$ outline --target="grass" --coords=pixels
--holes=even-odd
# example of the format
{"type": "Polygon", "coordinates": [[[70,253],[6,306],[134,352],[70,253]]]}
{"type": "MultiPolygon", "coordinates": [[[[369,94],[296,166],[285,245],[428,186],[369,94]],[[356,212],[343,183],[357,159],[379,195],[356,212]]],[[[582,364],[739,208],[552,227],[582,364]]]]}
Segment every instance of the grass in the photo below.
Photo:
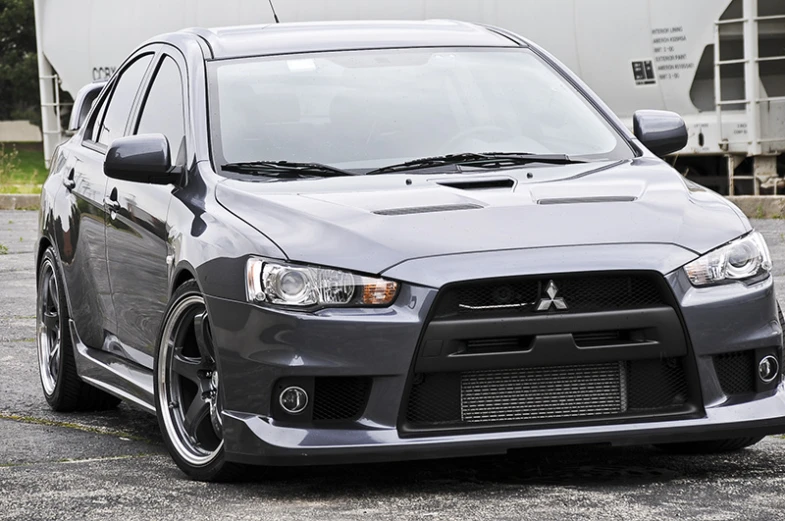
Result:
{"type": "Polygon", "coordinates": [[[0,193],[13,194],[37,194],[41,192],[41,187],[48,174],[43,155],[42,144],[38,143],[0,143],[0,193]]]}

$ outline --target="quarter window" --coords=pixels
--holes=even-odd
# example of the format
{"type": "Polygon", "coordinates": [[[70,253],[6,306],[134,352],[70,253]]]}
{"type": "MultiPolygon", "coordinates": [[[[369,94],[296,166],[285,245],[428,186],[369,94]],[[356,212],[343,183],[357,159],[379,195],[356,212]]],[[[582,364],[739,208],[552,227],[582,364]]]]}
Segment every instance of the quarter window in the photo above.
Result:
{"type": "Polygon", "coordinates": [[[169,57],[164,57],[157,71],[151,87],[145,99],[138,125],[135,134],[161,133],[166,137],[169,143],[171,159],[174,163],[180,165],[184,163],[185,132],[184,127],[184,103],[180,70],[175,61],[169,57]]]}
{"type": "Polygon", "coordinates": [[[100,124],[103,119],[108,103],[105,97],[101,102],[96,112],[95,118],[89,123],[90,125],[86,131],[85,135],[87,139],[94,142],[98,142],[98,135],[101,128],[100,124]]]}

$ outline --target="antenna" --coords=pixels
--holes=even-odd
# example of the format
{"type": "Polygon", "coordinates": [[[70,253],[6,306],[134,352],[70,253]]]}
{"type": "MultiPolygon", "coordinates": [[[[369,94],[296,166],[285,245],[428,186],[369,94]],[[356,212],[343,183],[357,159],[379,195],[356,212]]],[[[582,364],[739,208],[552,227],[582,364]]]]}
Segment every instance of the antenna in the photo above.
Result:
{"type": "Polygon", "coordinates": [[[268,0],[270,6],[274,17],[275,22],[280,25],[280,21],[275,10],[275,8],[273,4],[273,0],[268,0]]]}

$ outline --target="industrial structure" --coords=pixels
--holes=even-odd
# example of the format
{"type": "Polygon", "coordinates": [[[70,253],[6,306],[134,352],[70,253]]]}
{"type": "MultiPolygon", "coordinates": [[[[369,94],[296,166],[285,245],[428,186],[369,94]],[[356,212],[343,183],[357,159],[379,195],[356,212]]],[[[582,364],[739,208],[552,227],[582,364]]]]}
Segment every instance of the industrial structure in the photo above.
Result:
{"type": "MultiPolygon", "coordinates": [[[[674,165],[690,178],[724,193],[776,193],[785,169],[785,0],[528,0],[274,0],[281,22],[365,19],[417,19],[450,18],[505,27],[540,43],[580,76],[629,125],[634,111],[645,108],[676,111],[684,117],[690,133],[688,146],[671,158],[674,165]]],[[[273,13],[267,0],[134,0],[35,0],[45,153],[48,157],[65,135],[60,116],[63,105],[59,88],[72,95],[90,81],[106,79],[135,47],[153,35],[191,26],[219,26],[274,23],[273,13]]]]}

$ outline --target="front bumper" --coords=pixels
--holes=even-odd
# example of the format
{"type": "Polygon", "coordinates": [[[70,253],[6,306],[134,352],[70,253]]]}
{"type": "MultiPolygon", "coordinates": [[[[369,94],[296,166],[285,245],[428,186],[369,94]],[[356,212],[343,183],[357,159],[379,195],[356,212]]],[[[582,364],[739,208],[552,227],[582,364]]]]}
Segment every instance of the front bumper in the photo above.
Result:
{"type": "MultiPolygon", "coordinates": [[[[242,302],[207,296],[207,305],[211,316],[223,386],[225,447],[229,460],[270,465],[299,465],[445,457],[503,453],[510,449],[535,446],[589,443],[640,444],[753,436],[785,432],[785,390],[781,384],[740,398],[725,394],[715,367],[715,355],[741,351],[782,349],[782,332],[778,322],[772,278],[749,287],[739,283],[713,288],[693,288],[679,269],[664,277],[678,305],[689,348],[690,365],[695,374],[699,408],[694,413],[675,419],[665,418],[601,422],[481,431],[410,436],[401,429],[401,412],[418,347],[437,289],[404,283],[396,303],[391,308],[358,310],[340,309],[304,314],[267,309],[242,302]],[[274,420],[275,382],[306,377],[367,377],[372,383],[361,415],[351,421],[325,425],[274,420]]],[[[447,273],[451,266],[440,265],[447,273]]]]}
{"type": "Polygon", "coordinates": [[[748,403],[707,409],[705,418],[685,420],[605,426],[578,427],[420,438],[401,438],[396,429],[339,430],[329,429],[302,429],[277,427],[264,418],[254,415],[229,413],[225,416],[224,427],[227,438],[227,456],[230,460],[249,464],[290,466],[324,464],[366,463],[387,461],[460,457],[503,454],[512,449],[547,446],[591,444],[633,445],[761,436],[785,432],[785,389],[780,385],[775,395],[748,403]]]}

